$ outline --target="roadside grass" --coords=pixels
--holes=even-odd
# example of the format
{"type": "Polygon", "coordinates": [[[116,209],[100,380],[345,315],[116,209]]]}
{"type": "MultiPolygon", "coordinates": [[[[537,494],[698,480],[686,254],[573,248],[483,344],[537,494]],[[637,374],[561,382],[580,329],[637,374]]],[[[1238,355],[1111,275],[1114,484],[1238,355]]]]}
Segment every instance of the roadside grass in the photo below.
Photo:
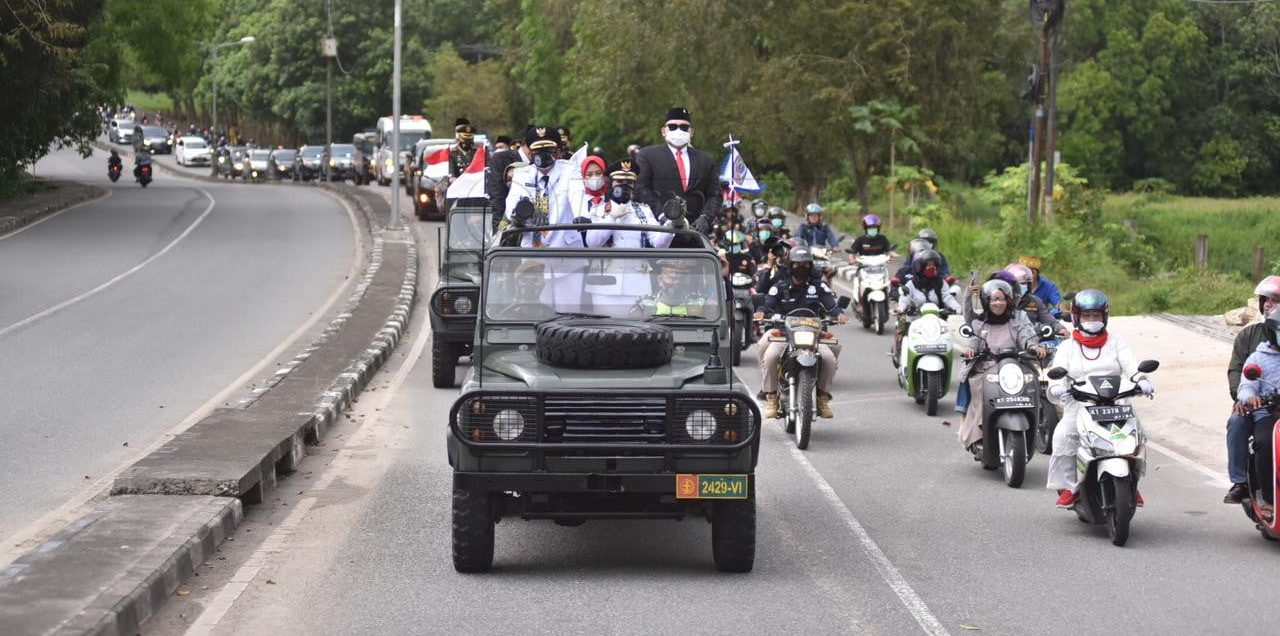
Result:
{"type": "Polygon", "coordinates": [[[0,179],[0,203],[4,203],[32,195],[44,190],[47,186],[24,172],[20,172],[13,179],[0,179]]]}
{"type": "Polygon", "coordinates": [[[161,112],[167,114],[171,114],[175,111],[171,97],[166,94],[157,92],[152,92],[130,89],[127,94],[126,102],[134,105],[136,109],[149,113],[161,112]]]}

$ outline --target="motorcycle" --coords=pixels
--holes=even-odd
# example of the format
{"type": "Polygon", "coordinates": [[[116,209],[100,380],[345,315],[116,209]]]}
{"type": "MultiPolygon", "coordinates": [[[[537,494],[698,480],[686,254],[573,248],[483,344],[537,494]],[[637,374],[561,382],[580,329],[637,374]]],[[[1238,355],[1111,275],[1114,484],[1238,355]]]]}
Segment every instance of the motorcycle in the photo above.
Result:
{"type": "Polygon", "coordinates": [[[122,172],[122,168],[121,164],[109,164],[108,174],[109,178],[113,183],[117,182],[120,177],[122,172]]]}
{"type": "Polygon", "coordinates": [[[831,253],[830,248],[819,246],[811,247],[811,251],[813,258],[813,266],[816,272],[821,272],[823,280],[829,285],[832,283],[836,269],[832,266],[830,258],[831,253]]]}
{"type": "Polygon", "coordinates": [[[874,322],[876,335],[883,335],[884,329],[888,321],[889,307],[889,274],[887,270],[889,254],[872,256],[860,255],[856,257],[859,267],[853,283],[856,300],[854,312],[865,328],[870,328],[874,322]]]}
{"type": "MultiPolygon", "coordinates": [[[[1251,440],[1248,461],[1249,497],[1242,502],[1242,507],[1245,513],[1255,524],[1256,528],[1264,539],[1271,541],[1280,541],[1280,522],[1274,512],[1269,519],[1262,509],[1263,501],[1263,485],[1255,464],[1259,452],[1269,453],[1272,459],[1272,482],[1271,486],[1273,495],[1277,492],[1275,467],[1280,456],[1280,448],[1277,437],[1280,420],[1273,424],[1271,446],[1266,448],[1257,448],[1256,440],[1251,440]]],[[[1262,403],[1260,407],[1273,413],[1280,405],[1280,393],[1272,393],[1262,397],[1262,403]]],[[[1259,366],[1250,364],[1241,371],[1246,379],[1255,380],[1262,374],[1259,366]]]]}
{"type": "Polygon", "coordinates": [[[925,404],[927,414],[934,417],[937,413],[938,400],[948,393],[953,369],[953,339],[943,311],[935,303],[926,303],[921,309],[919,315],[910,321],[907,332],[896,354],[898,361],[898,384],[919,404],[925,404]]]}
{"type": "Polygon", "coordinates": [[[152,180],[152,166],[149,164],[144,164],[139,167],[139,172],[138,181],[144,189],[152,180]]]}
{"type": "MultiPolygon", "coordinates": [[[[788,434],[793,434],[797,448],[804,450],[809,444],[812,423],[816,413],[817,379],[822,362],[818,349],[819,344],[835,345],[839,342],[828,330],[833,321],[819,317],[806,307],[791,311],[786,317],[775,316],[768,320],[767,328],[772,328],[769,337],[770,342],[785,342],[786,347],[777,371],[780,377],[779,408],[785,419],[785,429],[788,434]]],[[[847,307],[850,301],[849,297],[840,297],[841,308],[847,307]]]]}
{"type": "Polygon", "coordinates": [[[1036,450],[1045,455],[1052,455],[1052,440],[1061,415],[1060,408],[1049,401],[1047,392],[1049,380],[1047,373],[1049,369],[1060,341],[1054,337],[1041,339],[1040,345],[1047,349],[1048,353],[1044,359],[1039,360],[1038,371],[1040,394],[1040,411],[1036,428],[1036,450]]]}
{"type": "MultiPolygon", "coordinates": [[[[1122,378],[1118,375],[1095,375],[1082,379],[1070,378],[1066,369],[1057,366],[1048,372],[1051,380],[1069,379],[1071,396],[1081,404],[1076,421],[1067,423],[1077,427],[1080,443],[1076,458],[1077,469],[1081,476],[1077,498],[1073,509],[1082,522],[1098,525],[1105,524],[1112,543],[1122,547],[1128,540],[1130,523],[1135,512],[1139,480],[1145,474],[1147,438],[1131,405],[1117,402],[1142,393],[1136,383],[1136,375],[1128,379],[1132,387],[1120,391],[1122,378]]],[[[1139,373],[1151,373],[1159,367],[1159,361],[1145,360],[1138,365],[1139,373]]]]}
{"type": "MultiPolygon", "coordinates": [[[[993,351],[984,347],[975,357],[975,361],[985,359],[994,361],[995,365],[984,373],[981,402],[971,401],[970,408],[984,408],[982,425],[983,437],[981,456],[974,457],[988,470],[1002,469],[1005,484],[1012,488],[1019,488],[1024,481],[1026,465],[1034,455],[1041,404],[1040,386],[1037,382],[1039,359],[1033,352],[1005,349],[993,351]]],[[[969,325],[960,327],[960,336],[972,339],[975,335],[969,325]]]]}
{"type": "Polygon", "coordinates": [[[742,353],[759,339],[758,329],[753,320],[753,301],[752,288],[756,282],[751,275],[741,272],[734,272],[731,277],[731,282],[733,289],[736,333],[732,349],[731,361],[733,366],[740,365],[742,353]]]}

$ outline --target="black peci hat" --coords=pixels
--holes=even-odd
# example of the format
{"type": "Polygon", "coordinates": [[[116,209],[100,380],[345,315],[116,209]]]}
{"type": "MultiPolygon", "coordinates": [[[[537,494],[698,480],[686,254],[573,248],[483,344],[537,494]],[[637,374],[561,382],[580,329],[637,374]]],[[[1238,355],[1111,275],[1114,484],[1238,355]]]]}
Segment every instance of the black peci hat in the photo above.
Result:
{"type": "Polygon", "coordinates": [[[608,169],[610,176],[613,181],[635,181],[636,177],[634,161],[631,157],[626,157],[618,160],[611,164],[608,169]]]}
{"type": "Polygon", "coordinates": [[[525,145],[532,151],[547,149],[553,150],[558,148],[560,144],[560,139],[555,129],[545,126],[531,126],[526,130],[525,137],[525,145]]]}
{"type": "Polygon", "coordinates": [[[688,110],[683,107],[675,106],[668,109],[665,121],[680,120],[687,121],[692,125],[692,119],[688,110]]]}

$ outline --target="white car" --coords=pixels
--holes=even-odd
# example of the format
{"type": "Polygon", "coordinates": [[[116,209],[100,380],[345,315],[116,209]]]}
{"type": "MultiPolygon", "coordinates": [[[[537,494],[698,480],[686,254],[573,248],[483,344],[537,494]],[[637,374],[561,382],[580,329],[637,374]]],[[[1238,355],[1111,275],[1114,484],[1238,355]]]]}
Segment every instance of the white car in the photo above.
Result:
{"type": "Polygon", "coordinates": [[[211,149],[209,145],[202,137],[192,136],[185,136],[178,139],[175,152],[176,160],[179,165],[189,166],[193,165],[208,166],[211,162],[211,149]]]}
{"type": "Polygon", "coordinates": [[[115,119],[110,122],[110,128],[108,134],[109,141],[119,144],[132,144],[137,125],[133,120],[127,119],[115,119]]]}

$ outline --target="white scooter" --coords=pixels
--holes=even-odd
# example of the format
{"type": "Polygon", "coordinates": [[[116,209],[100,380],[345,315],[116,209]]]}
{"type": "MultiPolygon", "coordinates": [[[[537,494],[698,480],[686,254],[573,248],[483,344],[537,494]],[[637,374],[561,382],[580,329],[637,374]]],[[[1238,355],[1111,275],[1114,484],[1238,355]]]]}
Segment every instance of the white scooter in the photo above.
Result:
{"type": "Polygon", "coordinates": [[[855,294],[855,312],[864,328],[871,328],[874,323],[876,334],[881,336],[888,321],[889,274],[886,268],[891,256],[887,254],[875,256],[861,255],[856,257],[859,267],[853,282],[855,294]]]}
{"type": "Polygon", "coordinates": [[[926,412],[930,417],[937,414],[938,400],[948,393],[953,371],[953,337],[942,310],[935,303],[926,303],[920,310],[920,315],[912,319],[897,354],[898,382],[917,403],[926,405],[926,412]]]}
{"type": "MultiPolygon", "coordinates": [[[[1122,376],[1116,375],[1095,375],[1082,379],[1069,378],[1065,368],[1056,367],[1048,372],[1050,379],[1057,380],[1067,377],[1071,382],[1070,393],[1074,399],[1082,403],[1074,423],[1062,423],[1058,425],[1075,424],[1080,441],[1075,462],[1080,476],[1078,496],[1073,508],[1082,522],[1094,524],[1106,524],[1113,545],[1124,546],[1128,539],[1130,522],[1135,512],[1139,479],[1145,474],[1147,438],[1131,405],[1118,402],[1141,393],[1134,377],[1128,379],[1129,388],[1121,391],[1122,376]]],[[[1158,361],[1146,360],[1139,364],[1138,371],[1145,374],[1155,371],[1159,365],[1158,361]]]]}

